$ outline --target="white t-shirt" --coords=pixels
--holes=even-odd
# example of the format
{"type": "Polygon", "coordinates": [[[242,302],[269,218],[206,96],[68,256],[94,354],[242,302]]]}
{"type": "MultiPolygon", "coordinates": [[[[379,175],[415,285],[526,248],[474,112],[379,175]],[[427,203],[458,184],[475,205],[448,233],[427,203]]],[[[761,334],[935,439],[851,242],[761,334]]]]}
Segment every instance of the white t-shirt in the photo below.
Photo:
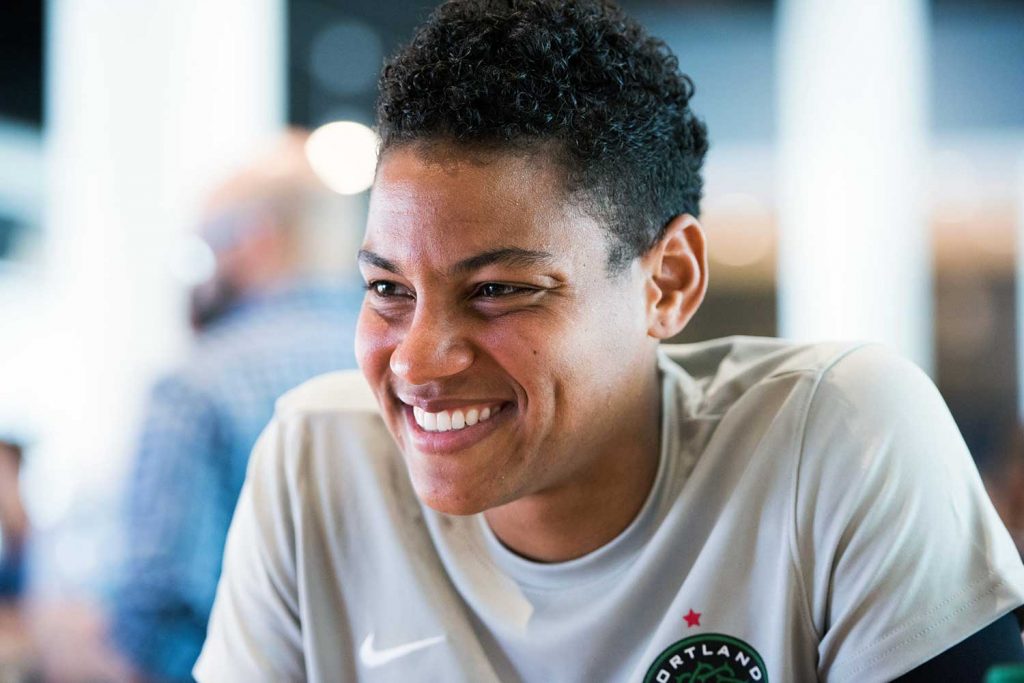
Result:
{"type": "Polygon", "coordinates": [[[994,512],[959,433],[934,386],[919,369],[876,346],[796,346],[773,340],[732,338],[699,344],[663,347],[660,365],[663,381],[662,453],[654,486],[636,520],[611,543],[577,560],[549,565],[527,561],[501,546],[481,516],[456,517],[440,514],[418,503],[400,454],[379,415],[373,398],[359,374],[339,373],[316,379],[285,396],[257,446],[228,540],[224,568],[204,650],[194,672],[199,681],[407,681],[565,683],[719,680],[742,681],[884,681],[906,673],[1024,603],[1024,569],[1007,532],[994,512]]]}

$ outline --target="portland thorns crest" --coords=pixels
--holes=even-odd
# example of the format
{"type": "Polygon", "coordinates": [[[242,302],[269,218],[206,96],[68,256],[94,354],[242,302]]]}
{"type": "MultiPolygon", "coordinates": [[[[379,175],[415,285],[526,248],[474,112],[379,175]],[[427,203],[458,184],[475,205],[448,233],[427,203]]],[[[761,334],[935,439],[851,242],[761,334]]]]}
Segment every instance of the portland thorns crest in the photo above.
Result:
{"type": "Polygon", "coordinates": [[[761,657],[750,645],[739,639],[724,635],[711,633],[690,637],[676,642],[660,654],[648,671],[643,683],[768,683],[767,672],[761,657]]]}

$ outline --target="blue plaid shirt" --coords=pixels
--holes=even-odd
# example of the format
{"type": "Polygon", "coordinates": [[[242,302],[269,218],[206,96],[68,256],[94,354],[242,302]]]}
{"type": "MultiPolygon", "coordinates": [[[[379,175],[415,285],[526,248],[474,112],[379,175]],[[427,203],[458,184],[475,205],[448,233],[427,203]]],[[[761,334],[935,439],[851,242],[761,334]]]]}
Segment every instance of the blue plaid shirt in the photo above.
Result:
{"type": "Polygon", "coordinates": [[[225,539],[253,445],[272,414],[275,398],[310,377],[333,370],[354,367],[354,327],[362,294],[352,289],[346,291],[298,287],[253,300],[236,308],[202,334],[186,366],[161,380],[153,388],[127,492],[124,573],[114,594],[112,629],[115,642],[145,677],[160,681],[192,681],[190,672],[202,646],[220,572],[225,539]]]}

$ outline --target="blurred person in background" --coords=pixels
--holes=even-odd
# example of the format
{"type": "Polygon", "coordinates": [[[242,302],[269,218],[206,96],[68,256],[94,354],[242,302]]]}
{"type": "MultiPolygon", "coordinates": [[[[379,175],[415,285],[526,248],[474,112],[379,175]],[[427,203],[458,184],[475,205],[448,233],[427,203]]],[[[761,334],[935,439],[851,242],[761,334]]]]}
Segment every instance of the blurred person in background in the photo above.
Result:
{"type": "MultiPolygon", "coordinates": [[[[316,374],[354,366],[353,332],[362,294],[355,286],[322,282],[313,275],[318,270],[333,270],[316,261],[338,250],[327,244],[345,224],[338,200],[314,176],[304,156],[305,134],[293,130],[273,151],[217,188],[209,199],[199,234],[216,256],[216,273],[192,293],[191,321],[197,335],[193,349],[179,368],[159,381],[152,390],[126,492],[124,568],[114,599],[111,637],[144,681],[187,681],[202,644],[220,570],[225,537],[245,473],[250,450],[273,411],[276,397],[316,374]]],[[[343,264],[334,264],[335,275],[344,270],[343,264]]]]}
{"type": "Polygon", "coordinates": [[[25,547],[29,532],[29,520],[23,504],[20,485],[23,451],[19,444],[0,438],[0,683],[22,680],[31,663],[31,644],[20,607],[24,584],[25,547]]]}
{"type": "Polygon", "coordinates": [[[978,465],[986,488],[1000,517],[1010,533],[1019,553],[1024,557],[1024,427],[1014,422],[1005,429],[997,446],[987,457],[977,457],[978,465]]]}
{"type": "Polygon", "coordinates": [[[24,551],[29,529],[29,520],[23,504],[19,485],[23,451],[20,445],[0,439],[0,601],[7,602],[20,596],[24,581],[24,551]]]}

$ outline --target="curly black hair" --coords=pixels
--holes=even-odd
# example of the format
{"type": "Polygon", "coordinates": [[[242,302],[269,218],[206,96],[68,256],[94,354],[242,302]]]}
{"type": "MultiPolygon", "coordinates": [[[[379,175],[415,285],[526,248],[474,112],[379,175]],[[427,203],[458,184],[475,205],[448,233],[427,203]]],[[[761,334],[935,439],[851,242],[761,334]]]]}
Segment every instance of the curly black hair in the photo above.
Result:
{"type": "Polygon", "coordinates": [[[566,169],[567,192],[582,192],[612,234],[608,268],[618,270],[655,245],[672,217],[686,212],[697,217],[702,190],[701,166],[708,147],[706,127],[688,107],[694,91],[691,79],[679,71],[678,61],[663,41],[655,38],[610,0],[449,0],[436,9],[408,44],[387,61],[380,77],[377,120],[382,152],[407,143],[447,141],[478,148],[547,151],[566,169]]]}

